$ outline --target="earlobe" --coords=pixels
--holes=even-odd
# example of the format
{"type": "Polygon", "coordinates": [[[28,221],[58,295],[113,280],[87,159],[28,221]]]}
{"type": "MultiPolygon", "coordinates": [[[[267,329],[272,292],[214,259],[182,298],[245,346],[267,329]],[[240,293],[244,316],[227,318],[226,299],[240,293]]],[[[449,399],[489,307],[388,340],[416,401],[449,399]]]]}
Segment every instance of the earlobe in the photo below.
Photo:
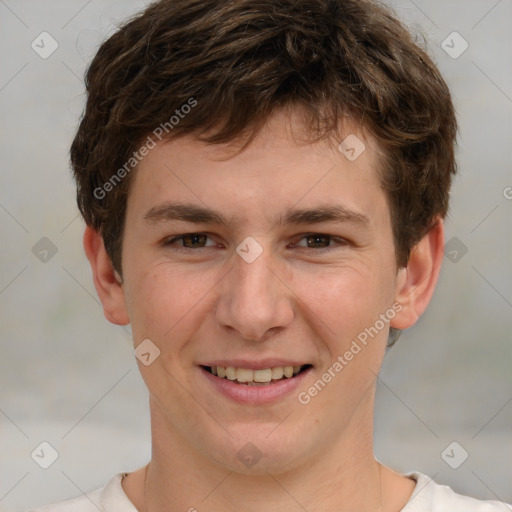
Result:
{"type": "Polygon", "coordinates": [[[107,320],[117,325],[128,325],[130,321],[127,311],[125,297],[121,277],[115,270],[111,260],[105,248],[102,235],[91,227],[87,226],[84,233],[83,240],[84,249],[92,269],[94,284],[100,300],[103,306],[104,314],[107,320]]]}
{"type": "Polygon", "coordinates": [[[444,252],[444,226],[441,218],[437,218],[435,223],[425,236],[413,247],[407,266],[398,271],[396,283],[395,301],[401,304],[402,309],[389,324],[394,328],[403,329],[413,326],[426,309],[434,292],[438,279],[444,252]]]}

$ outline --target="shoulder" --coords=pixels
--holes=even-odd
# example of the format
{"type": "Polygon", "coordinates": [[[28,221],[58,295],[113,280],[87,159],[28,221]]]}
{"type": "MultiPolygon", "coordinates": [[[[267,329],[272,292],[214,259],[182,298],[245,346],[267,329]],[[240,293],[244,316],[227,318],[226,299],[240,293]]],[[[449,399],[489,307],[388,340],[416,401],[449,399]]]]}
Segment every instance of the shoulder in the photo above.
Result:
{"type": "Polygon", "coordinates": [[[119,473],[114,476],[103,488],[74,499],[68,500],[28,511],[26,512],[124,512],[138,512],[126,495],[121,484],[123,473],[119,473]]]}
{"type": "Polygon", "coordinates": [[[482,501],[466,496],[461,495],[455,492],[448,486],[438,484],[426,475],[418,472],[412,472],[405,475],[417,482],[416,487],[410,499],[402,512],[512,512],[512,506],[499,501],[482,501]]]}

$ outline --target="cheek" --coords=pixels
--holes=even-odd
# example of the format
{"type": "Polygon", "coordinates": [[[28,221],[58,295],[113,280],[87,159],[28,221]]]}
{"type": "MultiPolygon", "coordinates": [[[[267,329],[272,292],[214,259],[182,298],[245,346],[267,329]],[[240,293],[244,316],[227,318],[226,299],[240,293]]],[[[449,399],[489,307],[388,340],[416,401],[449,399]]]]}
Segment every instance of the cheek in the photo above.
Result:
{"type": "MultiPolygon", "coordinates": [[[[383,269],[383,265],[366,258],[356,262],[328,266],[319,264],[293,265],[287,264],[277,265],[275,269],[286,286],[278,292],[287,296],[291,308],[296,309],[296,322],[308,325],[327,345],[333,356],[343,352],[345,347],[367,327],[374,324],[379,315],[388,308],[392,299],[392,281],[383,269]]],[[[181,349],[179,340],[187,340],[205,323],[213,327],[215,302],[223,299],[216,292],[223,277],[230,278],[226,274],[226,268],[198,264],[188,269],[165,261],[153,262],[140,262],[129,258],[125,261],[127,278],[125,290],[135,344],[147,338],[153,340],[163,352],[168,351],[172,341],[173,353],[181,349]]]]}
{"type": "Polygon", "coordinates": [[[207,314],[206,308],[208,293],[214,287],[216,280],[216,273],[195,271],[191,272],[185,272],[167,264],[161,264],[147,265],[146,270],[131,274],[131,279],[127,284],[126,292],[134,340],[136,344],[144,339],[148,338],[155,342],[163,352],[168,351],[171,340],[173,349],[180,348],[176,345],[181,339],[185,340],[201,322],[200,317],[207,314]]]}
{"type": "Polygon", "coordinates": [[[321,268],[315,273],[303,271],[295,273],[293,283],[294,290],[307,307],[318,317],[317,321],[323,322],[331,335],[335,337],[338,343],[342,343],[355,336],[366,327],[373,324],[378,316],[388,308],[392,293],[391,284],[386,287],[383,276],[376,272],[371,266],[355,265],[351,267],[338,267],[327,271],[321,268]]]}

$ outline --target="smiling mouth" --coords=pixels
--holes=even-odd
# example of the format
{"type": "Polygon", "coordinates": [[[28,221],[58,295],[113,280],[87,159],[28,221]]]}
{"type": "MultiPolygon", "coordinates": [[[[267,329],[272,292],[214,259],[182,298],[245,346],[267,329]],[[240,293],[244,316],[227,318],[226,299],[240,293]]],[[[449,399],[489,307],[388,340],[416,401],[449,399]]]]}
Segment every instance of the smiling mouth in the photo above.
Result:
{"type": "Polygon", "coordinates": [[[312,367],[311,363],[300,366],[285,366],[254,370],[243,368],[212,366],[201,366],[202,368],[218,378],[229,380],[238,384],[250,386],[267,386],[280,381],[290,379],[312,367]]]}

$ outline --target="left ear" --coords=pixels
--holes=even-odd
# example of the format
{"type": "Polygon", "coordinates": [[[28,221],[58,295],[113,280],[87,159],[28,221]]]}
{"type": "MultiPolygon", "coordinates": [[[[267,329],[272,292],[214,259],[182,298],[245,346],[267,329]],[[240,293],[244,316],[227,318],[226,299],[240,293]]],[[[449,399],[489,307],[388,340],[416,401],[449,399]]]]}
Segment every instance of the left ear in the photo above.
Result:
{"type": "Polygon", "coordinates": [[[426,309],[434,292],[437,283],[444,254],[444,226],[442,218],[437,217],[433,226],[427,233],[412,249],[407,266],[399,270],[396,282],[395,301],[402,305],[402,310],[390,321],[390,326],[399,329],[404,329],[413,326],[426,309]]]}

